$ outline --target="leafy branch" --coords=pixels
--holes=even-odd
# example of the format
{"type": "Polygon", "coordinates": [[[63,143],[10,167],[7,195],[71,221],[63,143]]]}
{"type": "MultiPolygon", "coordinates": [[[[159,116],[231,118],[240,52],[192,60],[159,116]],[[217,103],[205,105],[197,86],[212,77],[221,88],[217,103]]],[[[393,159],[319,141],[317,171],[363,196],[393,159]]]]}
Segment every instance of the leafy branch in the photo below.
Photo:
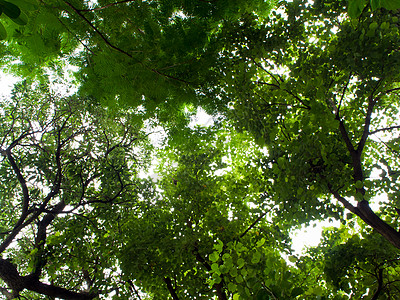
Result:
{"type": "Polygon", "coordinates": [[[78,11],[82,12],[86,12],[102,10],[109,7],[116,6],[120,4],[132,2],[137,1],[135,0],[122,0],[124,1],[119,1],[105,5],[101,7],[97,7],[92,9],[79,9],[78,11]]]}

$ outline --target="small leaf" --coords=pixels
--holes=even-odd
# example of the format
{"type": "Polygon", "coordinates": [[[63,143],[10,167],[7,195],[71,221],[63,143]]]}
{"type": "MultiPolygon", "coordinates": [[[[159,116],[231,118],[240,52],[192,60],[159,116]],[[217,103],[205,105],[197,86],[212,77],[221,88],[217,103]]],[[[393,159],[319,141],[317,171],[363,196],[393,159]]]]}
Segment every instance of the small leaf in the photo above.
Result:
{"type": "Polygon", "coordinates": [[[355,185],[356,188],[359,189],[363,187],[363,182],[359,180],[358,180],[355,185]]]}
{"type": "Polygon", "coordinates": [[[256,264],[261,260],[261,256],[262,256],[260,252],[255,252],[253,255],[251,262],[254,264],[256,264]]]}
{"type": "Polygon", "coordinates": [[[228,284],[228,289],[230,292],[234,292],[238,289],[237,288],[236,284],[235,284],[231,282],[228,284]]]}
{"type": "Polygon", "coordinates": [[[257,247],[262,247],[260,246],[264,245],[265,241],[265,238],[262,238],[261,240],[257,242],[257,247]]]}
{"type": "Polygon", "coordinates": [[[212,271],[217,272],[219,271],[219,267],[217,263],[213,263],[211,266],[212,271]]]}
{"type": "Polygon", "coordinates": [[[243,267],[245,264],[245,260],[243,258],[239,258],[237,262],[238,266],[239,269],[243,267]]]}
{"type": "Polygon", "coordinates": [[[238,275],[238,277],[237,275],[235,279],[237,283],[242,283],[244,281],[242,275],[238,275]]]}
{"type": "Polygon", "coordinates": [[[216,252],[214,252],[209,255],[209,260],[213,262],[217,262],[219,258],[219,254],[216,252]]]}

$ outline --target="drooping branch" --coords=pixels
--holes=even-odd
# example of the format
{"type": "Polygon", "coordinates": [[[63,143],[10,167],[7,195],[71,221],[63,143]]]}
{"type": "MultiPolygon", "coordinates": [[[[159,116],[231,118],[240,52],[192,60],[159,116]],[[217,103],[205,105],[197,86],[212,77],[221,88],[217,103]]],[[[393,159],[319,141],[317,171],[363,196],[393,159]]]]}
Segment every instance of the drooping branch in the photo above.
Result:
{"type": "Polygon", "coordinates": [[[133,59],[133,56],[129,53],[117,47],[110,43],[106,36],[100,31],[98,30],[96,26],[93,25],[91,21],[86,18],[81,12],[81,11],[74,6],[69,2],[68,1],[64,1],[68,6],[72,8],[75,12],[76,13],[91,27],[101,38],[109,47],[133,59]]]}
{"type": "MultiPolygon", "coordinates": [[[[191,83],[187,81],[159,71],[159,70],[149,67],[148,67],[140,61],[136,59],[133,55],[118,47],[112,44],[108,39],[97,27],[93,25],[91,21],[86,18],[79,9],[78,9],[69,2],[68,1],[64,1],[67,5],[73,9],[75,13],[79,15],[100,37],[109,47],[127,56],[132,59],[137,63],[141,65],[145,68],[161,76],[177,81],[187,84],[191,83]]],[[[135,53],[142,52],[140,51],[132,51],[135,53]]]]}

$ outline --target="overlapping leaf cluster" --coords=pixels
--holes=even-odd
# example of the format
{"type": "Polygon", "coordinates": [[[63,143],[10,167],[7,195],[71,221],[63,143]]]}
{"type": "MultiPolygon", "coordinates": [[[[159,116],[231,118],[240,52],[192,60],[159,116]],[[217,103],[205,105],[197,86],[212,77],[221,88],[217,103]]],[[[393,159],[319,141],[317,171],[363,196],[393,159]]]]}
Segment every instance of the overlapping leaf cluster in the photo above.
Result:
{"type": "Polygon", "coordinates": [[[246,1],[161,0],[157,1],[62,1],[11,0],[0,2],[8,34],[1,46],[2,65],[15,74],[44,83],[48,77],[64,77],[73,64],[78,93],[71,97],[56,97],[47,86],[19,85],[9,103],[3,103],[1,137],[3,159],[0,166],[1,220],[0,292],[7,297],[99,299],[346,299],[351,298],[386,299],[398,296],[400,234],[398,230],[400,210],[399,163],[399,80],[400,44],[398,4],[394,1],[318,0],[312,3],[301,0],[273,3],[258,0],[246,1]],[[289,232],[313,221],[339,219],[343,227],[327,229],[320,244],[301,256],[293,254],[289,232]],[[190,120],[200,106],[215,117],[211,127],[194,127],[190,120]],[[149,133],[163,130],[166,138],[156,143],[159,147],[151,153],[152,145],[143,137],[142,128],[149,133]],[[148,178],[139,171],[140,162],[152,162],[156,173],[148,178]],[[27,14],[28,24],[8,21],[22,17],[20,10],[27,14]]]}

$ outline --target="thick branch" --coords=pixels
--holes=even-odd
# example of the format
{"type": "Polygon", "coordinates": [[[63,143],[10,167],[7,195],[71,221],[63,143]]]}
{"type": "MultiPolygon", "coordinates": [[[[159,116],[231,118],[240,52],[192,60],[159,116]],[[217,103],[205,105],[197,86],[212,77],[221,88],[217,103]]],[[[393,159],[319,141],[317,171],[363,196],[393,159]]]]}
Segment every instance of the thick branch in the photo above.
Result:
{"type": "Polygon", "coordinates": [[[339,121],[339,129],[346,146],[346,147],[350,153],[351,153],[355,152],[355,149],[350,138],[344,125],[344,121],[339,118],[341,117],[337,116],[336,119],[337,120],[339,121]]]}
{"type": "Polygon", "coordinates": [[[9,162],[13,170],[16,175],[22,189],[23,193],[22,210],[20,218],[16,224],[14,228],[18,227],[23,223],[26,218],[28,214],[28,210],[30,198],[25,178],[23,176],[20,169],[16,163],[11,153],[11,149],[10,148],[5,151],[9,162]]]}
{"type": "Polygon", "coordinates": [[[170,293],[173,299],[174,300],[179,300],[179,298],[176,293],[174,287],[172,285],[171,279],[167,277],[165,277],[164,279],[164,283],[165,282],[170,293]]]}
{"type": "Polygon", "coordinates": [[[369,128],[371,121],[371,117],[373,110],[374,106],[376,102],[371,95],[368,102],[368,106],[366,114],[363,132],[362,136],[358,144],[357,151],[361,155],[362,152],[369,134],[369,128]]]}
{"type": "Polygon", "coordinates": [[[47,228],[59,213],[64,209],[66,205],[65,205],[64,201],[60,201],[54,208],[51,212],[47,213],[38,224],[38,230],[36,235],[35,244],[35,248],[40,249],[37,253],[38,257],[37,262],[33,271],[32,275],[39,279],[43,267],[47,262],[42,256],[41,258],[42,253],[47,237],[47,228]]]}
{"type": "Polygon", "coordinates": [[[400,249],[400,233],[381,219],[381,218],[374,213],[370,207],[368,201],[364,200],[358,202],[357,207],[354,206],[350,203],[336,191],[331,190],[331,192],[339,202],[341,202],[345,207],[353,213],[360,217],[364,222],[370,226],[397,248],[400,249]]]}

